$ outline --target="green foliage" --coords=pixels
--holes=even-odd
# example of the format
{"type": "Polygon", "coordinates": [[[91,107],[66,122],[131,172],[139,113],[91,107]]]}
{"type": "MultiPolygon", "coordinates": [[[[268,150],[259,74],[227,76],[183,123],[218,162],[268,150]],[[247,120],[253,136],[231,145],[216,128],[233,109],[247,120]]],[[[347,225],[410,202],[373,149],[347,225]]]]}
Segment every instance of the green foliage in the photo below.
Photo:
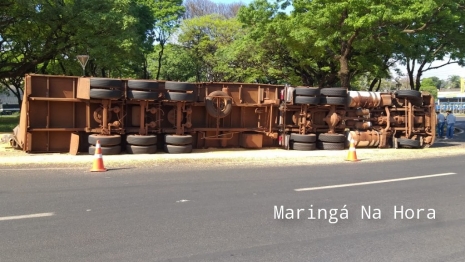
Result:
{"type": "Polygon", "coordinates": [[[436,86],[432,85],[424,85],[422,84],[420,88],[420,91],[424,91],[428,92],[436,99],[438,95],[438,88],[437,90],[436,86]]]}
{"type": "Polygon", "coordinates": [[[0,132],[6,132],[11,133],[15,127],[19,124],[19,114],[16,113],[12,115],[0,115],[0,132]]]}
{"type": "Polygon", "coordinates": [[[429,78],[424,78],[421,82],[421,86],[425,85],[426,86],[433,86],[437,89],[440,89],[444,84],[442,80],[441,80],[437,77],[431,77],[429,78]]]}
{"type": "Polygon", "coordinates": [[[234,69],[234,64],[229,55],[231,52],[230,45],[235,41],[241,38],[244,34],[238,21],[235,18],[227,19],[222,16],[213,14],[200,17],[184,20],[178,38],[179,45],[184,48],[186,52],[192,59],[194,65],[196,81],[234,81],[237,77],[237,73],[234,69]]]}
{"type": "MultiPolygon", "coordinates": [[[[236,17],[228,19],[218,14],[211,14],[182,20],[185,10],[182,0],[3,0],[0,5],[0,81],[17,81],[27,73],[82,75],[82,70],[75,56],[82,54],[90,55],[85,74],[95,76],[147,78],[187,81],[222,81],[275,83],[324,87],[329,86],[345,86],[355,90],[371,90],[392,88],[394,82],[390,81],[390,69],[396,61],[408,67],[409,87],[418,90],[420,86],[435,86],[440,89],[446,85],[437,79],[419,81],[423,73],[436,68],[430,63],[448,57],[460,64],[465,65],[464,0],[396,0],[386,1],[364,0],[280,0],[276,1],[256,0],[247,6],[242,6],[236,17]],[[293,11],[285,13],[284,8],[293,4],[293,11]]],[[[460,83],[457,77],[449,79],[447,87],[456,88],[460,83]]]]}
{"type": "Polygon", "coordinates": [[[453,76],[449,76],[447,80],[447,84],[446,87],[449,88],[456,89],[460,88],[460,79],[461,77],[457,75],[451,75],[453,76]]]}

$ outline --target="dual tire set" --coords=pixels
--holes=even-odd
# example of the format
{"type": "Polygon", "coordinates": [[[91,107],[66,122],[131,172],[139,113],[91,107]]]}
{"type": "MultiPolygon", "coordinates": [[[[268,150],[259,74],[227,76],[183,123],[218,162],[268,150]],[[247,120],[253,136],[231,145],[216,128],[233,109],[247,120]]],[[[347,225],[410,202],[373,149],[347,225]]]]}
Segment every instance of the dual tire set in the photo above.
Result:
{"type": "Polygon", "coordinates": [[[343,150],[345,147],[345,141],[346,139],[344,135],[340,134],[327,134],[323,133],[318,135],[318,139],[316,134],[301,134],[291,133],[290,138],[290,149],[294,150],[307,151],[319,149],[326,150],[343,150]]]}
{"type": "Polygon", "coordinates": [[[117,100],[123,97],[124,93],[124,90],[122,81],[117,79],[95,78],[90,78],[90,98],[95,99],[104,99],[117,100]]]}
{"type": "MultiPolygon", "coordinates": [[[[126,135],[126,153],[131,154],[152,154],[157,152],[157,142],[158,140],[156,135],[126,135]]],[[[122,153],[121,142],[121,135],[103,135],[91,134],[88,138],[89,148],[88,152],[92,155],[95,154],[95,147],[98,141],[99,141],[103,155],[114,155],[122,153]]],[[[165,135],[165,144],[164,146],[165,152],[173,154],[186,153],[192,153],[192,143],[193,139],[191,135],[184,135],[180,136],[176,135],[165,135]]]]}
{"type": "Polygon", "coordinates": [[[343,88],[324,88],[320,89],[316,87],[296,87],[295,90],[294,100],[294,104],[322,105],[347,105],[348,99],[347,94],[347,89],[343,88]]]}
{"type": "MultiPolygon", "coordinates": [[[[96,78],[90,78],[90,98],[95,99],[105,99],[116,100],[121,99],[124,95],[124,86],[122,81],[118,79],[96,78]]],[[[131,100],[157,100],[160,96],[160,88],[158,82],[149,80],[128,80],[127,85],[127,98],[131,100]]],[[[172,101],[181,101],[192,102],[196,101],[195,92],[196,85],[191,83],[177,82],[165,82],[165,90],[164,95],[165,99],[172,101]]]]}

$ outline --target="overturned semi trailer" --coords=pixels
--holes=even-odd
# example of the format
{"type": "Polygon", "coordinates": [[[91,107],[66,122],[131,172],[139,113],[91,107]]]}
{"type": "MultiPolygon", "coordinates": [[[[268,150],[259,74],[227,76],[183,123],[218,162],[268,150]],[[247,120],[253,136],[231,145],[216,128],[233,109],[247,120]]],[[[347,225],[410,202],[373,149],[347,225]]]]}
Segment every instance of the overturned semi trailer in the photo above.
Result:
{"type": "Polygon", "coordinates": [[[436,119],[434,108],[434,99],[430,94],[409,90],[402,90],[391,93],[347,91],[343,88],[332,88],[294,87],[279,85],[236,83],[194,83],[132,79],[94,78],[29,74],[25,78],[25,89],[19,130],[16,137],[19,145],[25,152],[83,152],[94,153],[96,141],[101,143],[103,154],[118,154],[122,152],[135,154],[162,151],[169,153],[188,153],[197,148],[217,148],[238,147],[249,148],[278,147],[297,150],[332,149],[344,149],[349,139],[353,139],[357,146],[383,148],[401,146],[419,148],[434,144],[436,119]]]}

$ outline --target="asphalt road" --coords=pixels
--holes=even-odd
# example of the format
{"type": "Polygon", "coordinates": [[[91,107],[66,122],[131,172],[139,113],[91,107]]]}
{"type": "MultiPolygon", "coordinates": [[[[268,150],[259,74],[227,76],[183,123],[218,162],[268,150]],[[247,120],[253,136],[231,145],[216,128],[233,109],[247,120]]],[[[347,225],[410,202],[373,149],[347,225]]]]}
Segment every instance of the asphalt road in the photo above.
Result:
{"type": "Polygon", "coordinates": [[[86,169],[67,168],[57,169],[18,168],[0,169],[0,261],[219,261],[465,261],[465,205],[463,156],[380,163],[348,162],[335,165],[301,166],[281,168],[246,167],[242,168],[214,168],[194,169],[181,163],[126,169],[117,169],[102,173],[91,173],[86,169]],[[366,216],[371,207],[371,220],[366,216]],[[426,209],[420,212],[417,220],[417,209],[426,209]],[[323,210],[328,213],[325,219],[323,210]],[[366,212],[362,219],[363,208],[366,212]]]}

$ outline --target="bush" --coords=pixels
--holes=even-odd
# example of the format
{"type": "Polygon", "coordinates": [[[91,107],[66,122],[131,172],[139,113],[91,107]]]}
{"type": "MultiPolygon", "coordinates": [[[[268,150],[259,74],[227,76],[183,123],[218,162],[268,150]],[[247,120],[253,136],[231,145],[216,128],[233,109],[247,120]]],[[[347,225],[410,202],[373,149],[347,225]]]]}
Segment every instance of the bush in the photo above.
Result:
{"type": "Polygon", "coordinates": [[[17,113],[16,113],[12,115],[0,115],[0,132],[13,132],[13,128],[15,128],[19,123],[20,115],[17,113]]]}

